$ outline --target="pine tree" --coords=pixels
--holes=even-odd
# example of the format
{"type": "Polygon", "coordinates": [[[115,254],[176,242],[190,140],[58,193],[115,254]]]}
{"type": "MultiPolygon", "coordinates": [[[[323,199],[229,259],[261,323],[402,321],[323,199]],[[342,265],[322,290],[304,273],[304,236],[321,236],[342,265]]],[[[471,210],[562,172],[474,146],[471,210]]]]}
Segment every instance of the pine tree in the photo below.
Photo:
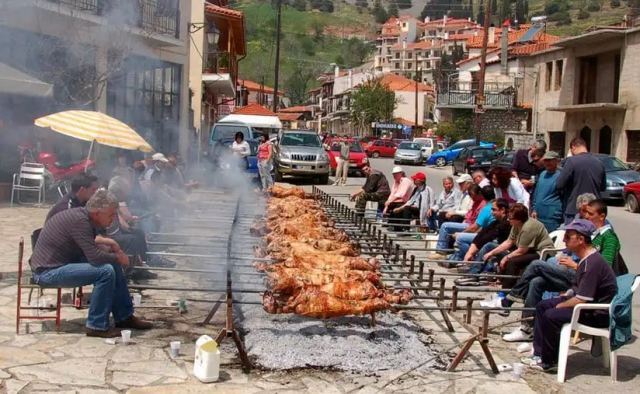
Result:
{"type": "Polygon", "coordinates": [[[357,7],[364,8],[368,8],[368,1],[366,0],[356,0],[355,4],[357,7]]]}
{"type": "Polygon", "coordinates": [[[412,7],[412,3],[411,0],[396,0],[397,7],[400,9],[407,9],[412,7]]]}
{"type": "Polygon", "coordinates": [[[398,17],[399,17],[399,12],[398,7],[395,1],[392,1],[389,5],[389,6],[387,10],[388,17],[393,17],[391,16],[398,17]]]}
{"type": "Polygon", "coordinates": [[[381,6],[380,1],[381,0],[376,0],[373,7],[372,12],[371,12],[374,17],[376,21],[376,22],[381,24],[386,22],[388,18],[388,15],[385,9],[381,6]]]}
{"type": "Polygon", "coordinates": [[[511,16],[511,0],[501,0],[499,7],[499,11],[498,15],[499,15],[501,21],[511,16]]]}
{"type": "Polygon", "coordinates": [[[483,25],[484,23],[484,17],[485,11],[484,6],[484,2],[480,2],[480,3],[476,20],[480,25],[483,25]]]}

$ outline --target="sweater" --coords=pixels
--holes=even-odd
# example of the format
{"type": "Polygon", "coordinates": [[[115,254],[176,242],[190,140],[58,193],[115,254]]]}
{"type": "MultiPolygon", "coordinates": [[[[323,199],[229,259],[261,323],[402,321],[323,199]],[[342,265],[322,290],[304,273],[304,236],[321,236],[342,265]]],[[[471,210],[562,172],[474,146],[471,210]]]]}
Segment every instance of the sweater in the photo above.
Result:
{"type": "Polygon", "coordinates": [[[596,236],[592,240],[592,244],[600,253],[609,265],[611,266],[621,247],[620,241],[610,225],[606,225],[598,229],[596,236]]]}

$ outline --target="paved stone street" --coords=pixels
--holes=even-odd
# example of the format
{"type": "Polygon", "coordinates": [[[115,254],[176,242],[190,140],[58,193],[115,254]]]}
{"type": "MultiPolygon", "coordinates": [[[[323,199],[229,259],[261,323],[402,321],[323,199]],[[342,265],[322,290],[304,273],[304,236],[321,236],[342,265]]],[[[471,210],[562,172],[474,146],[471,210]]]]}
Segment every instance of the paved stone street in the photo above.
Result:
{"type": "MultiPolygon", "coordinates": [[[[189,312],[181,315],[172,307],[167,306],[168,301],[175,300],[178,293],[144,290],[143,307],[138,310],[138,314],[157,323],[156,328],[147,332],[134,332],[131,345],[111,345],[100,339],[86,337],[82,331],[87,311],[64,306],[62,313],[63,322],[61,332],[56,334],[54,322],[22,324],[20,336],[15,334],[15,314],[17,258],[17,245],[20,237],[27,239],[31,231],[42,224],[47,208],[1,206],[0,211],[0,392],[15,393],[51,392],[103,393],[114,392],[149,393],[197,393],[201,392],[242,393],[307,392],[311,393],[436,392],[460,393],[475,392],[501,393],[554,392],[594,392],[614,389],[620,392],[633,392],[640,380],[637,375],[640,370],[640,347],[636,341],[622,349],[619,358],[619,383],[612,386],[606,369],[600,367],[600,359],[590,359],[587,341],[579,343],[580,354],[571,356],[567,383],[560,385],[555,382],[555,375],[527,371],[522,379],[513,378],[511,373],[492,374],[479,347],[474,344],[471,354],[460,366],[458,372],[453,373],[417,368],[413,370],[392,370],[366,374],[314,369],[287,371],[254,370],[248,374],[242,373],[233,342],[223,342],[222,349],[221,380],[212,384],[201,384],[192,374],[195,340],[202,334],[215,335],[224,324],[224,316],[219,312],[209,326],[200,324],[210,309],[212,298],[207,302],[189,301],[189,312]],[[173,339],[182,341],[181,355],[176,359],[170,359],[168,345],[173,339]]],[[[436,313],[412,312],[409,316],[431,335],[434,348],[440,352],[444,360],[449,360],[469,335],[461,325],[453,321],[455,332],[450,334],[441,322],[442,318],[436,313]]],[[[492,332],[490,345],[498,364],[515,362],[519,359],[514,346],[503,342],[492,332]]],[[[326,191],[353,191],[356,185],[342,188],[327,187],[326,191]]],[[[54,292],[45,290],[44,300],[53,300],[54,292]]],[[[30,256],[30,248],[27,240],[25,256],[30,256]]],[[[207,299],[200,292],[197,297],[207,299]]]]}

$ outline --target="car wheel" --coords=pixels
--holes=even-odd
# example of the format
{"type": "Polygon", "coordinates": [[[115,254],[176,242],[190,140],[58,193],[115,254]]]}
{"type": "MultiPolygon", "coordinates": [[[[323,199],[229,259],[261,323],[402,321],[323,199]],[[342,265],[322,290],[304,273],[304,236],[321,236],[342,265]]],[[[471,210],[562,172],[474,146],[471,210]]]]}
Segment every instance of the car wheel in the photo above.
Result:
{"type": "Polygon", "coordinates": [[[375,150],[372,154],[373,159],[374,158],[376,158],[380,157],[380,153],[376,151],[375,150]]]}
{"type": "Polygon", "coordinates": [[[276,182],[282,182],[283,180],[283,176],[278,170],[276,164],[274,171],[274,177],[276,182]]]}
{"type": "Polygon", "coordinates": [[[438,157],[435,162],[437,167],[442,167],[446,165],[446,159],[443,157],[438,157]]]}
{"type": "Polygon", "coordinates": [[[398,164],[398,161],[396,160],[394,160],[394,164],[398,164]]]}
{"type": "Polygon", "coordinates": [[[630,211],[631,212],[636,213],[640,212],[640,205],[637,198],[633,194],[629,194],[626,198],[626,209],[630,211]]]}

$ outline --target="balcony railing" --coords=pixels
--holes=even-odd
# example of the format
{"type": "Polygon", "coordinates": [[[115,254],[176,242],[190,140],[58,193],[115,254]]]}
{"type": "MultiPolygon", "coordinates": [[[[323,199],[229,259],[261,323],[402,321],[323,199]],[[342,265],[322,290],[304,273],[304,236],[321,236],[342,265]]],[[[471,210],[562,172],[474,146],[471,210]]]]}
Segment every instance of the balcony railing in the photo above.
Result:
{"type": "Polygon", "coordinates": [[[137,0],[134,2],[131,0],[48,0],[49,2],[59,4],[81,11],[96,15],[104,16],[112,22],[125,24],[138,27],[149,33],[159,34],[172,36],[178,38],[179,36],[179,27],[180,13],[178,0],[137,0]]]}
{"type": "MultiPolygon", "coordinates": [[[[460,91],[458,92],[442,92],[438,94],[437,101],[438,105],[441,106],[465,108],[470,108],[476,106],[476,92],[470,91],[460,91]]],[[[485,98],[484,108],[508,108],[513,107],[515,100],[515,92],[498,93],[492,92],[488,92],[484,94],[485,98]]]]}

